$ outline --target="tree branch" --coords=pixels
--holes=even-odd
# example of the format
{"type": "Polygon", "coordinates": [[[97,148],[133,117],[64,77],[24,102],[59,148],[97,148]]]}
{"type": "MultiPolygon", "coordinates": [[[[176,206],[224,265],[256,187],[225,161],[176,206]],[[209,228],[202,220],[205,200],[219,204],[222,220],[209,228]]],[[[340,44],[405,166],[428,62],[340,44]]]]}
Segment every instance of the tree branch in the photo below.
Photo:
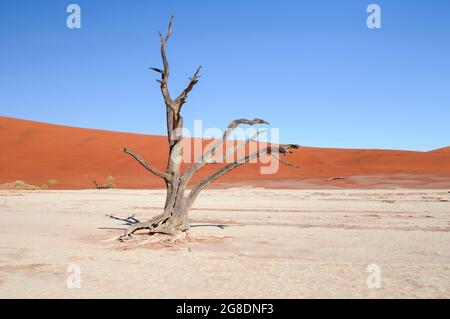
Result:
{"type": "MultiPolygon", "coordinates": [[[[262,119],[256,119],[251,120],[245,119],[238,119],[234,120],[228,125],[226,130],[224,133],[222,138],[217,140],[211,148],[203,153],[184,173],[182,179],[184,184],[187,184],[196,172],[206,165],[211,157],[216,151],[220,147],[225,143],[227,139],[235,128],[242,124],[254,125],[259,124],[270,124],[262,119]]],[[[250,142],[250,139],[245,142],[250,142]]]]}
{"type": "Polygon", "coordinates": [[[174,15],[172,15],[170,21],[167,35],[164,37],[161,32],[157,31],[160,37],[161,43],[161,55],[163,63],[163,70],[156,68],[151,67],[150,69],[157,72],[161,74],[161,80],[157,80],[160,84],[162,94],[167,108],[174,110],[173,103],[168,89],[169,67],[167,56],[165,51],[165,47],[169,39],[173,32],[173,25],[174,15]]]}
{"type": "MultiPolygon", "coordinates": [[[[255,152],[249,155],[242,157],[235,162],[226,165],[211,174],[207,176],[203,179],[196,185],[192,188],[187,198],[187,204],[188,210],[192,204],[195,200],[200,192],[202,190],[209,184],[215,180],[239,166],[252,160],[252,159],[266,155],[281,154],[285,155],[291,153],[290,149],[296,149],[300,146],[293,144],[287,144],[289,145],[275,146],[269,146],[255,152]]],[[[286,161],[282,161],[282,163],[287,163],[286,161]]],[[[277,155],[276,159],[280,159],[277,155]]]]}
{"type": "Polygon", "coordinates": [[[163,179],[167,182],[171,181],[170,180],[169,175],[166,173],[160,171],[149,164],[139,155],[132,151],[126,148],[123,148],[123,151],[128,154],[132,156],[135,160],[139,162],[142,166],[155,175],[163,179]]]}
{"type": "Polygon", "coordinates": [[[188,94],[198,82],[200,75],[201,66],[199,66],[194,74],[190,79],[190,81],[188,85],[176,99],[174,102],[178,109],[181,109],[185,102],[188,94]]]}
{"type": "Polygon", "coordinates": [[[262,124],[269,125],[269,123],[261,119],[255,119],[251,120],[245,119],[238,119],[234,120],[228,125],[226,130],[221,140],[218,140],[212,147],[212,148],[203,154],[203,157],[204,161],[207,156],[206,161],[213,153],[214,155],[215,151],[225,143],[227,139],[235,128],[242,124],[253,125],[262,124]]]}
{"type": "Polygon", "coordinates": [[[290,162],[283,159],[277,155],[275,154],[271,154],[272,156],[282,163],[288,166],[290,166],[294,168],[299,168],[299,166],[295,164],[290,162]]]}
{"type": "Polygon", "coordinates": [[[225,153],[221,158],[222,162],[216,161],[218,160],[210,161],[209,159],[204,161],[208,164],[217,164],[224,163],[229,156],[238,151],[249,144],[249,143],[253,141],[260,135],[268,131],[266,130],[268,129],[262,129],[264,130],[259,130],[251,137],[242,142],[239,143],[236,147],[232,147],[228,150],[225,153]]]}

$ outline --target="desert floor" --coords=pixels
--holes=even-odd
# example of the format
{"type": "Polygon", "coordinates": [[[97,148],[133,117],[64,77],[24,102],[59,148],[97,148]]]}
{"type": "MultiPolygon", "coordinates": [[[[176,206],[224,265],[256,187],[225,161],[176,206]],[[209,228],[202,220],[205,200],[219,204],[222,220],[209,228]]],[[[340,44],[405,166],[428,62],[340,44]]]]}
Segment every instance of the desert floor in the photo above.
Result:
{"type": "Polygon", "coordinates": [[[445,190],[274,190],[249,188],[204,190],[191,213],[191,233],[195,240],[166,246],[146,243],[142,240],[124,243],[106,240],[120,234],[120,230],[101,228],[122,227],[121,222],[104,216],[111,213],[123,216],[134,214],[141,220],[159,212],[164,200],[164,192],[160,190],[0,191],[0,298],[50,298],[123,297],[144,298],[257,298],[360,297],[364,298],[419,297],[450,297],[450,194],[445,190]],[[370,288],[366,282],[374,278],[381,278],[381,288],[370,288]],[[77,269],[80,270],[80,288],[68,288],[67,281],[77,284],[77,269]],[[224,224],[230,226],[222,229],[210,224],[224,224]]]}

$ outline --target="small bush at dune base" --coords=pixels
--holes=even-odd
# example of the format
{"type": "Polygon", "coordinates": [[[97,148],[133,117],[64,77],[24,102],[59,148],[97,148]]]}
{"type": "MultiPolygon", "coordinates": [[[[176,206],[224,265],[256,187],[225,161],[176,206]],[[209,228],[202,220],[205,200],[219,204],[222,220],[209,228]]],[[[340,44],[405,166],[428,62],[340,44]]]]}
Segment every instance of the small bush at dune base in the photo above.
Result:
{"type": "Polygon", "coordinates": [[[115,187],[115,178],[112,176],[110,175],[106,177],[106,181],[108,186],[113,187],[115,187]]]}
{"type": "Polygon", "coordinates": [[[47,181],[47,184],[52,186],[58,184],[58,181],[54,180],[55,179],[51,179],[47,181]]]}

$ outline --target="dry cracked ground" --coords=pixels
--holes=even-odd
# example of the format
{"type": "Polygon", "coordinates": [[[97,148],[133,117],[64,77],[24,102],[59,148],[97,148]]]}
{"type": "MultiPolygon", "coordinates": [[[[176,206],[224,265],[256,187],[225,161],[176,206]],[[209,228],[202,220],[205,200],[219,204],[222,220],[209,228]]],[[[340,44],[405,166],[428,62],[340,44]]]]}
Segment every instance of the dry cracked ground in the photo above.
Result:
{"type": "Polygon", "coordinates": [[[190,214],[192,241],[157,245],[141,240],[124,243],[108,240],[121,233],[122,222],[105,217],[109,213],[125,217],[133,214],[140,219],[145,219],[160,212],[164,201],[164,190],[6,191],[0,191],[0,298],[121,298],[343,298],[403,298],[450,298],[450,195],[447,190],[276,190],[252,188],[235,188],[203,191],[190,214]],[[226,225],[223,229],[214,225],[226,225]]]}

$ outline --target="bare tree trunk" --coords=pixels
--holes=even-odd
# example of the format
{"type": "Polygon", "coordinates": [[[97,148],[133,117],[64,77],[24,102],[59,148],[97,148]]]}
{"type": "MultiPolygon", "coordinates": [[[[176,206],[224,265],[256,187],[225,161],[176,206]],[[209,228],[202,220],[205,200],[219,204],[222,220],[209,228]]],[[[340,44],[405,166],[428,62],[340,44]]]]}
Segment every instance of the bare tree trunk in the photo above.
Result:
{"type": "MultiPolygon", "coordinates": [[[[270,146],[239,159],[235,162],[228,164],[205,178],[192,188],[186,197],[185,192],[187,185],[196,172],[206,165],[215,163],[212,158],[218,148],[222,146],[231,133],[233,129],[242,124],[252,125],[268,123],[260,119],[249,120],[245,119],[234,120],[228,126],[223,138],[219,140],[182,174],[180,170],[182,157],[183,125],[183,119],[180,113],[189,93],[198,82],[201,67],[198,67],[187,86],[176,99],[172,99],[168,88],[169,66],[165,49],[168,41],[173,31],[173,15],[168,26],[168,33],[164,36],[159,32],[161,43],[161,55],[163,63],[163,69],[153,67],[149,69],[161,74],[161,78],[156,80],[159,84],[166,108],[167,130],[169,146],[169,155],[165,172],[163,172],[154,167],[133,151],[126,148],[122,150],[131,156],[150,172],[165,181],[167,193],[163,212],[149,220],[141,222],[133,217],[123,219],[113,216],[109,217],[125,221],[130,225],[120,240],[129,239],[136,231],[145,229],[151,234],[160,233],[178,236],[189,229],[188,212],[201,190],[205,188],[208,184],[237,167],[257,157],[268,155],[285,154],[290,153],[289,149],[299,147],[295,145],[278,146],[274,147],[270,146]]],[[[240,146],[245,146],[257,136],[257,135],[243,142],[240,146]]],[[[277,158],[283,163],[294,166],[288,162],[277,158]]]]}

